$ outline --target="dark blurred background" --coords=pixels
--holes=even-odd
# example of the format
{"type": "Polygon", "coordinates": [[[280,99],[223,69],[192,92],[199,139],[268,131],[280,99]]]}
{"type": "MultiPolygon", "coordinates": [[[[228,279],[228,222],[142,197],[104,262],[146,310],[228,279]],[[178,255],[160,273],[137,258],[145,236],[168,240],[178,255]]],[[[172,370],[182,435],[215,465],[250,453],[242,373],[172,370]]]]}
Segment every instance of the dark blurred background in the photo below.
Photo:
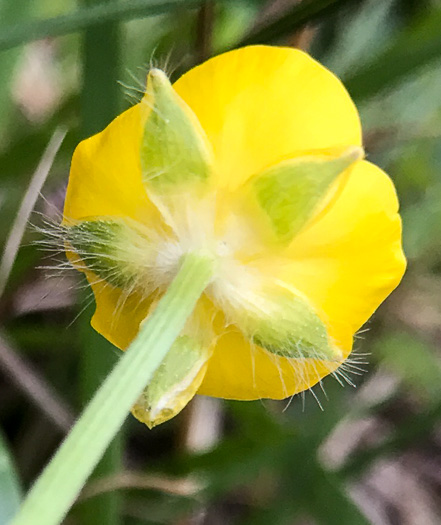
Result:
{"type": "Polygon", "coordinates": [[[64,254],[48,254],[39,245],[45,223],[60,217],[73,147],[84,137],[102,129],[116,114],[137,100],[150,64],[162,66],[174,77],[213,54],[249,43],[281,44],[304,48],[342,78],[361,112],[367,155],[392,176],[400,197],[404,227],[404,246],[410,265],[402,283],[356,338],[355,349],[365,371],[350,378],[357,388],[340,386],[332,377],[324,380],[325,395],[319,388],[290,402],[230,402],[198,397],[174,420],[150,431],[131,416],[66,519],[67,525],[363,525],[439,525],[441,518],[441,2],[434,0],[248,0],[188,1],[0,0],[0,245],[4,251],[0,266],[0,524],[6,523],[27,490],[119,354],[88,326],[94,303],[80,274],[63,270],[64,254]]]}

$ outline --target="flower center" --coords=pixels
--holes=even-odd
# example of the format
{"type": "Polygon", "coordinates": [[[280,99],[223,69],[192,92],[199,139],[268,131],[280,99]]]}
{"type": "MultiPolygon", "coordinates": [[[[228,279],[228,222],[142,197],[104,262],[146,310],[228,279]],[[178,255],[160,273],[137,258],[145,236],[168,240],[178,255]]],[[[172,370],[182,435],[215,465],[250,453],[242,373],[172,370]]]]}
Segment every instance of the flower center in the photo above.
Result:
{"type": "Polygon", "coordinates": [[[198,253],[212,258],[215,263],[214,277],[206,290],[206,294],[218,309],[222,311],[227,324],[236,326],[248,340],[271,353],[290,358],[312,358],[335,361],[341,359],[341,352],[329,339],[326,326],[312,304],[299,292],[270,273],[257,269],[252,263],[254,246],[251,238],[250,247],[242,237],[243,228],[240,215],[232,213],[218,224],[214,207],[209,204],[215,201],[211,200],[190,206],[190,201],[175,205],[165,217],[172,233],[166,234],[126,219],[106,219],[82,222],[68,229],[68,240],[84,265],[84,269],[129,294],[135,291],[145,297],[151,296],[155,291],[164,292],[176,276],[183,256],[189,253],[198,253]]]}

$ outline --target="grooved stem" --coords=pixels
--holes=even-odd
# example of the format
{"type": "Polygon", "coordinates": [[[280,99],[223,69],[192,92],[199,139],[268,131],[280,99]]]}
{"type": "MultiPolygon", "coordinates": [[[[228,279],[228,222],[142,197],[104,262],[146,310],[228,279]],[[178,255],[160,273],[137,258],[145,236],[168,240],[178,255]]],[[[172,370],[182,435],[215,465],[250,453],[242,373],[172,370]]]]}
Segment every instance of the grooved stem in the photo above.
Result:
{"type": "Polygon", "coordinates": [[[200,296],[212,278],[214,264],[210,258],[196,254],[188,254],[182,258],[181,267],[176,277],[150,317],[142,324],[138,335],[99,389],[64,442],[31,490],[19,512],[9,525],[57,525],[61,522],[108,445],[124,421],[130,409],[155,372],[184,326],[187,319],[192,312],[200,296]]]}

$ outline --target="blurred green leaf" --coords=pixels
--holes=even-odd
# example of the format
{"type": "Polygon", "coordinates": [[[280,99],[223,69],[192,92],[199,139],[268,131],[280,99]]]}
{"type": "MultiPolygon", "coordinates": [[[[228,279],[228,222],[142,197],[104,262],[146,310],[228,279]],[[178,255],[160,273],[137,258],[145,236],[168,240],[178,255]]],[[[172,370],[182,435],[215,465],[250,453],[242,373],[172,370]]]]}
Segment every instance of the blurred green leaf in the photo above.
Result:
{"type": "MultiPolygon", "coordinates": [[[[121,94],[117,83],[120,73],[121,31],[118,19],[94,25],[86,30],[83,36],[82,64],[83,75],[82,98],[82,133],[86,137],[98,132],[117,116],[120,110],[120,102],[121,94]]],[[[110,373],[119,356],[115,354],[113,345],[91,328],[89,319],[92,317],[95,306],[90,305],[86,310],[78,325],[81,357],[80,368],[79,392],[82,404],[86,406],[102,382],[102,378],[110,373]]],[[[89,525],[121,525],[121,494],[103,494],[90,501],[84,502],[79,509],[80,522],[89,525]]],[[[124,443],[123,434],[121,428],[94,469],[91,479],[95,479],[118,472],[121,468],[124,443]]],[[[84,9],[106,8],[107,12],[122,4],[114,0],[82,0],[81,4],[84,9]]],[[[149,2],[149,6],[153,7],[153,3],[149,2]]],[[[87,302],[87,295],[83,298],[87,302]]]]}
{"type": "Polygon", "coordinates": [[[373,348],[373,354],[381,358],[382,365],[400,376],[408,387],[415,390],[426,401],[430,403],[438,403],[441,399],[441,366],[437,358],[435,350],[423,341],[419,340],[412,336],[403,332],[397,332],[395,333],[388,333],[377,341],[373,348]]]}
{"type": "Polygon", "coordinates": [[[357,68],[357,64],[365,62],[375,53],[382,49],[389,38],[392,30],[391,25],[391,10],[395,0],[384,0],[380,2],[376,0],[369,0],[365,2],[360,2],[352,17],[341,17],[338,21],[338,26],[335,45],[325,51],[325,55],[322,61],[333,72],[340,76],[344,75],[357,68]]]}
{"type": "MultiPolygon", "coordinates": [[[[426,191],[423,198],[403,210],[403,222],[405,229],[404,243],[406,253],[409,258],[425,264],[425,266],[432,267],[438,263],[441,255],[441,248],[439,241],[441,234],[441,208],[439,204],[441,197],[441,184],[438,183],[431,186],[430,191],[426,191]]],[[[423,158],[419,158],[419,162],[415,174],[420,170],[428,167],[423,158]]],[[[417,161],[417,157],[413,157],[417,161]]]]}
{"type": "Polygon", "coordinates": [[[127,20],[161,14],[177,7],[193,8],[201,4],[203,0],[132,0],[124,2],[115,2],[111,4],[100,4],[90,7],[81,9],[74,13],[27,23],[16,24],[0,34],[0,51],[34,40],[61,35],[78,31],[88,28],[98,23],[127,20]]]}
{"type": "Polygon", "coordinates": [[[335,474],[327,471],[320,465],[316,458],[315,450],[311,450],[309,443],[305,440],[303,450],[291,450],[292,458],[296,452],[296,458],[284,484],[289,492],[287,496],[296,494],[296,499],[292,502],[297,505],[296,500],[300,498],[306,511],[317,519],[318,523],[322,525],[339,525],[343,524],[358,525],[369,525],[370,523],[348,496],[347,490],[342,478],[335,474]]]}
{"type": "Polygon", "coordinates": [[[346,79],[345,84],[352,96],[358,100],[374,96],[381,91],[394,85],[406,77],[435,60],[441,57],[441,8],[430,10],[412,26],[404,28],[387,48],[374,59],[361,67],[351,76],[346,79]]]}
{"type": "Polygon", "coordinates": [[[234,47],[236,43],[246,32],[250,26],[250,22],[255,19],[258,13],[258,9],[254,2],[250,2],[233,0],[224,1],[218,6],[218,10],[213,31],[213,46],[215,50],[219,50],[234,47]]]}
{"type": "MultiPolygon", "coordinates": [[[[244,404],[237,403],[232,406],[240,426],[239,435],[254,444],[253,460],[258,462],[254,467],[254,479],[266,469],[276,481],[273,497],[262,513],[261,507],[251,514],[251,518],[244,520],[243,525],[256,525],[270,522],[276,525],[287,525],[293,523],[293,517],[300,513],[312,516],[322,525],[338,525],[342,524],[361,525],[368,525],[368,521],[348,496],[343,479],[337,475],[326,470],[320,463],[317,457],[317,450],[324,435],[338,420],[337,412],[342,409],[342,404],[336,401],[336,411],[329,407],[330,414],[321,411],[319,407],[311,418],[319,420],[319,416],[326,416],[322,430],[312,424],[310,416],[302,421],[295,418],[287,420],[280,412],[272,415],[260,403],[244,404]]],[[[240,468],[242,464],[243,453],[239,456],[237,452],[231,456],[240,468]]],[[[273,408],[280,410],[280,405],[273,404],[273,408]]],[[[250,463],[245,462],[249,474],[250,463]]],[[[217,468],[214,479],[218,479],[217,468]]],[[[246,447],[251,454],[251,446],[246,447]]],[[[231,466],[234,470],[234,464],[230,461],[231,466]]]]}
{"type": "Polygon", "coordinates": [[[431,433],[433,432],[441,417],[441,403],[438,403],[428,410],[414,415],[410,415],[403,420],[392,435],[380,444],[361,451],[347,462],[338,472],[343,477],[356,477],[361,475],[365,469],[370,468],[374,462],[387,455],[396,455],[403,452],[409,447],[414,447],[424,440],[429,439],[431,433]]]}
{"type": "Polygon", "coordinates": [[[12,192],[18,185],[21,192],[28,181],[29,173],[35,169],[42,152],[49,141],[55,127],[61,123],[70,129],[60,153],[64,158],[61,165],[66,169],[67,163],[79,141],[79,135],[75,119],[75,113],[78,108],[78,96],[69,96],[48,120],[38,126],[32,125],[22,117],[14,116],[19,127],[15,133],[10,133],[7,148],[0,152],[1,175],[3,187],[9,190],[8,185],[10,183],[12,192]],[[22,155],[24,150],[26,154],[22,155]]]}
{"type": "Polygon", "coordinates": [[[255,44],[279,41],[296,30],[311,22],[324,17],[336,11],[354,0],[306,0],[297,3],[280,17],[268,23],[268,24],[253,31],[239,42],[236,47],[255,44]]]}
{"type": "MultiPolygon", "coordinates": [[[[0,83],[0,135],[5,127],[10,113],[11,99],[11,79],[18,60],[20,56],[20,50],[9,50],[8,52],[0,54],[0,69],[2,80],[0,83]]],[[[33,3],[28,0],[19,0],[15,1],[5,0],[0,0],[0,20],[1,32],[5,31],[4,27],[15,25],[24,20],[26,20],[30,13],[30,7],[33,3]]]]}
{"type": "Polygon", "coordinates": [[[16,512],[20,503],[21,495],[17,474],[16,474],[7,445],[1,433],[0,434],[0,524],[6,524],[16,512]]]}

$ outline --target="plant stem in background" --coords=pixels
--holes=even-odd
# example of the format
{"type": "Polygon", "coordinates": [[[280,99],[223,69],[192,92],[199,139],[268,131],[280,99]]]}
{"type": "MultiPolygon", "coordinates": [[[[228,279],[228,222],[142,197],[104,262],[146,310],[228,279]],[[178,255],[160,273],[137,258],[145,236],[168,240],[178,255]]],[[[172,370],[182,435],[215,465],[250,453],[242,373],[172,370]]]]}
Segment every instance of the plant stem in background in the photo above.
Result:
{"type": "Polygon", "coordinates": [[[10,525],[59,525],[112,439],[123,423],[130,409],[149,381],[183,328],[188,317],[192,312],[200,296],[210,281],[213,273],[213,260],[204,255],[189,254],[182,258],[181,267],[176,277],[152,314],[141,327],[138,335],[99,389],[64,442],[31,490],[18,514],[10,525]]]}
{"type": "MultiPolygon", "coordinates": [[[[89,136],[100,131],[116,117],[120,110],[120,89],[118,84],[119,76],[120,52],[120,36],[117,22],[98,23],[84,31],[83,52],[83,81],[82,106],[83,136],[89,136]]],[[[102,3],[114,4],[116,0],[82,0],[84,7],[102,3]]]]}
{"type": "Polygon", "coordinates": [[[198,61],[202,62],[210,57],[212,53],[212,36],[215,14],[215,2],[212,0],[206,0],[202,5],[199,11],[197,24],[196,45],[196,53],[198,61]]]}
{"type": "MultiPolygon", "coordinates": [[[[120,110],[120,92],[118,84],[119,76],[120,38],[118,22],[99,23],[89,28],[84,32],[83,49],[82,129],[83,136],[87,137],[100,131],[114,119],[120,110]]],[[[78,323],[80,351],[80,369],[79,382],[81,406],[85,406],[115,363],[115,352],[111,344],[90,328],[90,319],[93,314],[94,305],[90,305],[81,315],[78,323]]],[[[121,494],[104,494],[79,506],[80,522],[85,525],[120,525],[121,494]]],[[[94,471],[93,478],[98,479],[115,473],[121,470],[123,443],[123,433],[120,432],[106,452],[94,471]]],[[[118,0],[82,0],[83,7],[92,8],[101,4],[116,5],[118,0]]],[[[83,302],[89,301],[84,293],[83,302]]]]}
{"type": "Polygon", "coordinates": [[[80,31],[95,26],[96,22],[113,21],[124,22],[130,20],[150,17],[167,13],[178,7],[190,9],[198,7],[204,0],[132,0],[118,3],[114,1],[110,6],[98,5],[73,11],[59,16],[17,24],[11,24],[7,29],[2,27],[0,35],[0,51],[22,45],[24,43],[45,38],[63,35],[80,31]]]}

